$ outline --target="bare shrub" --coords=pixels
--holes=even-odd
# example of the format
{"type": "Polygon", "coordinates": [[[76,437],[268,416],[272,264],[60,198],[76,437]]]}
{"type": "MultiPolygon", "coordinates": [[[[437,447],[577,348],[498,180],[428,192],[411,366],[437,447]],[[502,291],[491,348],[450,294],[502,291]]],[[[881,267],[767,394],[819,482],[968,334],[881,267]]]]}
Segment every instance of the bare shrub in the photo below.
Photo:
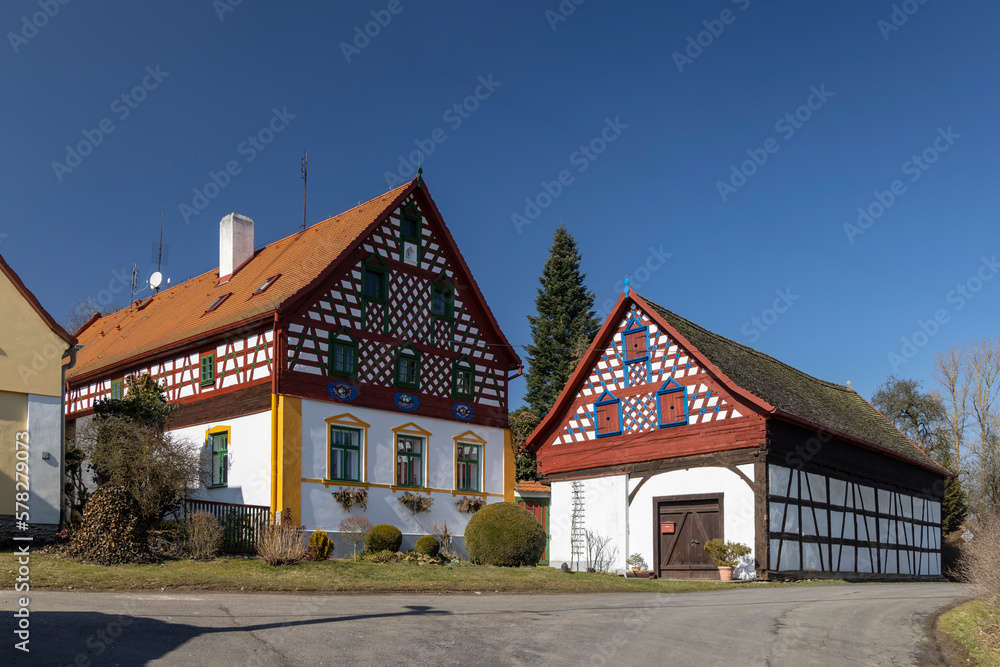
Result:
{"type": "Polygon", "coordinates": [[[1000,513],[989,514],[985,521],[970,528],[970,532],[975,536],[970,541],[962,546],[962,554],[957,568],[960,579],[975,587],[979,596],[988,601],[996,608],[1000,610],[1000,569],[996,566],[1000,558],[1000,513]]]}
{"type": "Polygon", "coordinates": [[[308,550],[304,538],[304,530],[302,526],[295,525],[291,511],[287,509],[281,513],[281,523],[273,524],[265,527],[261,532],[256,545],[256,551],[264,559],[266,563],[273,566],[298,563],[304,559],[308,550]]]}
{"type": "Polygon", "coordinates": [[[586,541],[587,557],[589,568],[597,572],[605,572],[609,570],[616,559],[618,555],[618,547],[611,545],[611,537],[606,537],[601,535],[595,531],[586,530],[586,541]]]}
{"type": "Polygon", "coordinates": [[[223,530],[219,522],[211,513],[204,511],[195,511],[187,520],[188,549],[191,557],[198,560],[213,559],[221,548],[223,541],[223,530]]]}
{"type": "Polygon", "coordinates": [[[357,561],[357,545],[363,543],[367,532],[372,528],[372,524],[368,519],[358,516],[351,516],[342,520],[339,525],[339,531],[347,541],[351,543],[353,548],[353,560],[357,561]]]}
{"type": "Polygon", "coordinates": [[[441,524],[434,522],[431,532],[439,541],[441,546],[440,553],[449,557],[454,558],[454,554],[451,550],[452,533],[446,521],[441,524]]]}

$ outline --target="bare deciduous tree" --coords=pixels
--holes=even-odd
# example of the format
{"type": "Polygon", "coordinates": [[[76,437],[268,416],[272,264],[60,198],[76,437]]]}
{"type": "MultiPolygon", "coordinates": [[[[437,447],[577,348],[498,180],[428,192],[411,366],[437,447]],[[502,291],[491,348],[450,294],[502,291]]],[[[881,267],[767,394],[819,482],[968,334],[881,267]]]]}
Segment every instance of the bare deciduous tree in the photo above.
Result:
{"type": "Polygon", "coordinates": [[[953,346],[944,353],[939,353],[935,365],[935,375],[944,392],[951,438],[961,461],[962,477],[965,483],[969,509],[980,522],[993,512],[1000,511],[1000,339],[988,338],[953,346]]]}
{"type": "Polygon", "coordinates": [[[960,467],[961,457],[960,447],[964,436],[968,415],[967,403],[969,390],[968,376],[963,372],[964,365],[963,354],[960,348],[952,346],[944,353],[938,353],[934,368],[935,378],[943,390],[946,407],[946,416],[948,423],[955,456],[955,464],[960,467]]]}

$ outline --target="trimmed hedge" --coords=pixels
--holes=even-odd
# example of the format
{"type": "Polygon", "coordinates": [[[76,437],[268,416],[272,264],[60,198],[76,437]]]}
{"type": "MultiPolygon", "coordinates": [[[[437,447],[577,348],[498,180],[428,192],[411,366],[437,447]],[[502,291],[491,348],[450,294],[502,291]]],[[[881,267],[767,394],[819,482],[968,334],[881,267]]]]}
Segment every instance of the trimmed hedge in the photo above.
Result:
{"type": "Polygon", "coordinates": [[[433,558],[437,557],[440,551],[440,543],[436,537],[430,535],[426,535],[419,538],[416,543],[415,550],[416,552],[433,558]]]}
{"type": "Polygon", "coordinates": [[[399,551],[402,543],[402,534],[400,530],[394,526],[386,524],[380,524],[371,528],[365,535],[365,550],[370,553],[374,553],[384,551],[389,551],[394,552],[399,551]]]}
{"type": "Polygon", "coordinates": [[[478,564],[504,566],[535,566],[544,554],[546,543],[546,535],[542,526],[530,512],[514,504],[505,502],[489,504],[471,517],[465,530],[465,545],[469,553],[471,561],[478,564]]]}

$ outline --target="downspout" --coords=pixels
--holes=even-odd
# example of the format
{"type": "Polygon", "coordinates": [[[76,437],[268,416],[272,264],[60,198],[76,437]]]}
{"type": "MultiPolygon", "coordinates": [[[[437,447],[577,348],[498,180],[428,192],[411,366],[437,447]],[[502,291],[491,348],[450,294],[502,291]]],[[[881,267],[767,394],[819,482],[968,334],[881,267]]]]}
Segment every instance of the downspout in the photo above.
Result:
{"type": "Polygon", "coordinates": [[[66,378],[66,371],[73,368],[77,361],[77,352],[84,347],[78,344],[74,344],[63,354],[62,359],[69,357],[69,365],[61,365],[61,385],[63,392],[61,404],[60,429],[59,492],[59,530],[64,529],[65,515],[65,469],[66,447],[66,399],[69,387],[66,378]]]}
{"type": "Polygon", "coordinates": [[[278,362],[280,345],[278,313],[276,309],[274,313],[272,355],[271,400],[271,505],[272,520],[276,517],[278,499],[277,490],[278,452],[278,410],[279,406],[278,393],[278,362]]]}

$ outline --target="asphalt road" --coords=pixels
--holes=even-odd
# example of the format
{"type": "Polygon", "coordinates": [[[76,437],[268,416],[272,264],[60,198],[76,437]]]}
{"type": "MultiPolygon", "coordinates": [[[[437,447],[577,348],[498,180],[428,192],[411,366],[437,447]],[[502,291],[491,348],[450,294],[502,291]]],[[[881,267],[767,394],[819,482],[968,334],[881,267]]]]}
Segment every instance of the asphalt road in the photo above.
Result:
{"type": "Polygon", "coordinates": [[[964,588],[954,584],[874,584],[761,588],[677,595],[621,594],[550,595],[249,595],[198,593],[122,593],[33,592],[30,596],[30,654],[13,649],[16,596],[8,590],[0,594],[1,637],[0,664],[151,665],[410,665],[662,665],[943,665],[928,631],[930,618],[938,611],[966,597],[964,588]]]}

